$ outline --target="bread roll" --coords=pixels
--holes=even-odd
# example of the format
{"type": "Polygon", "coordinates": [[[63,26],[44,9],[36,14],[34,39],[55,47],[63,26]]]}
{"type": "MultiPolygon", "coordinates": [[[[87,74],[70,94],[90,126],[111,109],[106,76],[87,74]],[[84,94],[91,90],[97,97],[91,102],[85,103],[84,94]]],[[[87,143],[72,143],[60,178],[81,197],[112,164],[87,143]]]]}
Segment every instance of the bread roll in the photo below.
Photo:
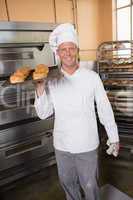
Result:
{"type": "Polygon", "coordinates": [[[18,73],[25,75],[23,76],[28,76],[31,70],[32,69],[28,66],[23,66],[19,68],[16,70],[16,73],[20,74],[18,73]]]}
{"type": "Polygon", "coordinates": [[[25,77],[20,75],[14,74],[10,76],[10,82],[13,83],[19,83],[23,82],[25,78],[23,78],[25,77]]]}
{"type": "Polygon", "coordinates": [[[49,70],[48,66],[47,66],[43,64],[38,64],[40,65],[37,65],[34,72],[33,73],[33,80],[42,79],[47,77],[49,70]]]}
{"type": "Polygon", "coordinates": [[[27,66],[23,66],[19,68],[15,71],[17,72],[14,72],[10,77],[10,82],[13,83],[19,83],[24,82],[24,81],[28,76],[30,74],[31,68],[27,66]]]}

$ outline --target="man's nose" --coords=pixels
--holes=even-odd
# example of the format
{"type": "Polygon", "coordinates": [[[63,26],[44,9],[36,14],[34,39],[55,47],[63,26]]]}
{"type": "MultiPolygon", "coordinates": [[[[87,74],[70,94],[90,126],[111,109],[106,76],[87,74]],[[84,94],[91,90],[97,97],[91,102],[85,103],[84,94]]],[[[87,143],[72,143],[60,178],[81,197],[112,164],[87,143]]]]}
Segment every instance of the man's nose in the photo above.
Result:
{"type": "Polygon", "coordinates": [[[66,55],[70,55],[70,49],[66,49],[66,55]]]}

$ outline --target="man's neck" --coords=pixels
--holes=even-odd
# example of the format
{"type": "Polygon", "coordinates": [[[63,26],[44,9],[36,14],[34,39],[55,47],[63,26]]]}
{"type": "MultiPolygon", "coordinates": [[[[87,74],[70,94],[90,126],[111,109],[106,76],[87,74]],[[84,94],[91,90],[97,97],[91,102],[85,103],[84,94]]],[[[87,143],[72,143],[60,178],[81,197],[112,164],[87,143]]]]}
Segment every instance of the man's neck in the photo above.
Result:
{"type": "Polygon", "coordinates": [[[79,64],[78,63],[72,67],[67,67],[69,66],[62,65],[62,69],[67,72],[67,73],[71,75],[79,68],[79,64]]]}

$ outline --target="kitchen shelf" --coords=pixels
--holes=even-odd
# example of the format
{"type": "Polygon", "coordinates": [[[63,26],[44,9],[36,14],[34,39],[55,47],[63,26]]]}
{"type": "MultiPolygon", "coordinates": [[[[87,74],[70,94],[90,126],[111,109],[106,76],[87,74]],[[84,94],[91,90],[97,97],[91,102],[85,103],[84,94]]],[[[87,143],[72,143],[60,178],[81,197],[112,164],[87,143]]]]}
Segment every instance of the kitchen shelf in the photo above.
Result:
{"type": "MultiPolygon", "coordinates": [[[[131,132],[129,124],[129,117],[131,118],[133,115],[133,104],[131,109],[131,105],[133,102],[131,96],[132,93],[133,95],[133,41],[128,41],[122,40],[124,41],[113,41],[105,42],[100,44],[97,50],[97,70],[102,80],[109,99],[113,109],[117,125],[118,125],[118,129],[120,134],[124,132],[129,130],[129,134],[130,136],[131,132]],[[121,123],[121,117],[123,121],[121,123]],[[121,104],[119,103],[122,102],[121,104]]],[[[133,124],[131,124],[132,126],[133,128],[133,124]]]]}

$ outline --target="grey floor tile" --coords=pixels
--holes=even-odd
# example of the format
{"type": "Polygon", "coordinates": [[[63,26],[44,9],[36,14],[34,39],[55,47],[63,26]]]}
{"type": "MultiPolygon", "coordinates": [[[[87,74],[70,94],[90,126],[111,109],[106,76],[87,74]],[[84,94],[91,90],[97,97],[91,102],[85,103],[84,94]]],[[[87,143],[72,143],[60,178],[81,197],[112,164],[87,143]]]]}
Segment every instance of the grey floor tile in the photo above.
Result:
{"type": "Polygon", "coordinates": [[[124,193],[119,190],[115,187],[111,185],[108,184],[104,186],[101,188],[101,199],[104,200],[133,200],[133,198],[130,197],[124,193]]]}

